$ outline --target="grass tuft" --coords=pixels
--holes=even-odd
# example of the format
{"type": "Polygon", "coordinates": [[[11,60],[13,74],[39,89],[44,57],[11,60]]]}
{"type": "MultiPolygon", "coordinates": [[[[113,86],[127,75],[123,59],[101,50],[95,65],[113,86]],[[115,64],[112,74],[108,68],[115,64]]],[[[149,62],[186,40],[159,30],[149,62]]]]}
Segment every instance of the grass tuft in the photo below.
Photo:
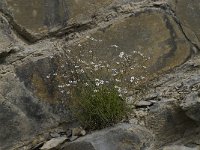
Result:
{"type": "Polygon", "coordinates": [[[122,97],[120,97],[118,92],[113,86],[103,85],[97,87],[92,84],[88,84],[90,85],[84,86],[82,85],[77,87],[74,93],[72,100],[72,111],[75,116],[81,124],[85,129],[92,130],[101,129],[106,127],[111,126],[119,122],[127,115],[128,109],[125,100],[124,101],[122,97]]]}

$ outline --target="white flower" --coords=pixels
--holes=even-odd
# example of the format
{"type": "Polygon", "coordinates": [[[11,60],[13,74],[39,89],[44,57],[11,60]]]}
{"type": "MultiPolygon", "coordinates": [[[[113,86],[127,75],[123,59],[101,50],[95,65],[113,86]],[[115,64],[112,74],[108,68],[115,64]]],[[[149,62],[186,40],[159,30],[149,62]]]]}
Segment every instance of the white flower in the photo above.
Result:
{"type": "Polygon", "coordinates": [[[67,87],[72,86],[70,84],[66,84],[67,87]]]}
{"type": "Polygon", "coordinates": [[[133,81],[134,83],[135,77],[132,76],[130,80],[131,84],[133,81]]]}
{"type": "Polygon", "coordinates": [[[102,84],[104,84],[104,80],[100,80],[100,84],[104,85],[102,84]]]}
{"type": "Polygon", "coordinates": [[[63,88],[65,86],[63,85],[58,85],[58,88],[63,88]]]}
{"type": "Polygon", "coordinates": [[[120,52],[119,57],[122,58],[123,58],[123,57],[125,53],[124,52],[120,52]]]}
{"type": "Polygon", "coordinates": [[[148,67],[144,66],[142,67],[146,69],[148,67]]]}
{"type": "Polygon", "coordinates": [[[75,68],[79,68],[79,66],[75,66],[75,68]]]}
{"type": "Polygon", "coordinates": [[[98,86],[101,84],[98,82],[95,83],[97,87],[98,86]]]}
{"type": "Polygon", "coordinates": [[[95,38],[91,37],[90,39],[93,41],[97,41],[95,38]]]}
{"type": "Polygon", "coordinates": [[[49,75],[45,77],[48,79],[51,77],[49,75]]]}
{"type": "Polygon", "coordinates": [[[115,85],[115,86],[113,87],[117,89],[120,94],[122,90],[120,89],[122,88],[115,85]]]}
{"type": "Polygon", "coordinates": [[[86,72],[82,69],[79,71],[82,73],[86,72]]]}
{"type": "Polygon", "coordinates": [[[114,88],[117,88],[115,89],[121,88],[115,85],[114,88]]]}
{"type": "Polygon", "coordinates": [[[115,78],[116,82],[121,82],[121,80],[117,79],[116,80],[115,78]]]}
{"type": "Polygon", "coordinates": [[[119,48],[118,47],[120,46],[115,45],[111,45],[111,47],[119,48]]]}
{"type": "Polygon", "coordinates": [[[97,78],[96,77],[95,82],[99,82],[99,79],[97,78]]]}
{"type": "Polygon", "coordinates": [[[108,64],[106,64],[106,67],[109,68],[111,66],[108,64]]]}
{"type": "Polygon", "coordinates": [[[99,70],[98,69],[98,65],[95,65],[94,68],[95,71],[99,70]]]}

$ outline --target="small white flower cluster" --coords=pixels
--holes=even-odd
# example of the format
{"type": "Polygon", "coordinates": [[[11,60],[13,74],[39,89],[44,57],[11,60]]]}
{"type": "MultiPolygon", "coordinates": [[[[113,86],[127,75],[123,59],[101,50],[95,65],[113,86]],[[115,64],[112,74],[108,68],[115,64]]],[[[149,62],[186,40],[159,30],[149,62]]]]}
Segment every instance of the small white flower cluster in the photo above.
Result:
{"type": "Polygon", "coordinates": [[[77,81],[75,80],[71,81],[73,80],[70,80],[69,83],[70,84],[76,85],[77,83],[77,81]]]}
{"type": "Polygon", "coordinates": [[[86,36],[86,38],[92,40],[90,41],[98,42],[102,42],[101,38],[100,40],[95,39],[94,37],[86,36]]]}
{"type": "Polygon", "coordinates": [[[133,83],[135,79],[135,77],[133,75],[130,80],[131,83],[133,83]]]}
{"type": "Polygon", "coordinates": [[[116,45],[111,45],[111,47],[118,48],[120,46],[116,45]]]}
{"type": "Polygon", "coordinates": [[[118,90],[119,94],[120,93],[122,92],[121,87],[120,87],[116,85],[113,87],[118,90]]]}
{"type": "Polygon", "coordinates": [[[104,84],[104,80],[96,79],[95,78],[95,82],[96,86],[99,86],[104,84]]]}
{"type": "Polygon", "coordinates": [[[45,77],[48,79],[50,79],[51,76],[55,76],[59,75],[55,72],[51,74],[49,74],[45,77]]]}
{"type": "Polygon", "coordinates": [[[125,53],[124,52],[120,52],[119,57],[122,58],[124,57],[125,53]]]}
{"type": "Polygon", "coordinates": [[[126,88],[118,87],[120,86],[115,85],[114,88],[117,89],[118,92],[120,97],[123,97],[121,96],[128,93],[128,92],[126,88]]]}

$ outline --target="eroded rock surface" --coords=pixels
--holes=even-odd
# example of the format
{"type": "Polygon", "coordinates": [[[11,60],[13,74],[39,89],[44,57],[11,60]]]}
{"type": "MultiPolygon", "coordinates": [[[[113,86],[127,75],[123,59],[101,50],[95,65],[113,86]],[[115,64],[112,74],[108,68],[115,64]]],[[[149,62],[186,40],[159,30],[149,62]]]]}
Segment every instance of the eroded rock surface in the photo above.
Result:
{"type": "Polygon", "coordinates": [[[149,12],[144,12],[136,16],[131,17],[118,22],[114,25],[105,29],[105,31],[98,31],[93,34],[85,36],[83,40],[72,45],[63,47],[64,54],[52,56],[22,65],[16,68],[17,75],[27,88],[32,91],[43,101],[47,101],[51,103],[58,102],[61,108],[65,108],[70,95],[70,87],[76,85],[79,80],[83,80],[83,76],[89,76],[92,80],[96,79],[111,82],[118,82],[117,85],[127,90],[133,90],[128,88],[143,82],[160,71],[167,70],[184,62],[190,54],[190,45],[186,40],[176,24],[171,17],[157,11],[153,12],[149,12]],[[78,72],[80,77],[77,78],[73,72],[78,72]],[[180,54],[184,51],[184,55],[180,54]],[[162,34],[159,33],[163,30],[162,34]]]}
{"type": "Polygon", "coordinates": [[[151,84],[149,89],[144,91],[147,94],[142,93],[139,97],[139,101],[141,100],[145,100],[155,103],[148,107],[138,108],[135,112],[135,116],[139,118],[141,124],[145,124],[146,127],[154,131],[155,135],[156,143],[160,146],[164,144],[163,141],[166,143],[185,145],[189,148],[198,147],[200,134],[199,129],[199,114],[198,116],[199,108],[199,74],[199,56],[197,56],[172,72],[156,80],[151,84]],[[151,98],[150,95],[157,95],[151,98]],[[153,125],[157,123],[157,127],[153,125]]]}
{"type": "Polygon", "coordinates": [[[9,48],[16,42],[15,37],[14,39],[13,33],[9,24],[7,20],[2,16],[0,16],[0,62],[1,64],[4,60],[4,56],[5,58],[8,54],[9,56],[9,52],[12,53],[9,48]]]}
{"type": "Polygon", "coordinates": [[[132,126],[129,124],[122,124],[113,128],[104,130],[101,132],[96,132],[92,134],[85,137],[81,138],[74,142],[65,144],[62,148],[64,150],[79,150],[83,149],[94,150],[114,150],[116,149],[121,150],[138,149],[143,149],[150,148],[152,145],[153,137],[149,131],[142,128],[136,126],[132,126]]]}
{"type": "Polygon", "coordinates": [[[200,109],[199,104],[200,103],[199,94],[198,92],[193,92],[187,95],[185,100],[183,101],[181,105],[183,110],[187,112],[186,113],[188,116],[189,117],[194,120],[198,122],[200,121],[199,113],[200,109]]]}
{"type": "MultiPolygon", "coordinates": [[[[81,41],[71,48],[72,47],[66,48],[71,51],[71,55],[78,57],[81,61],[85,63],[96,71],[97,77],[101,78],[102,74],[102,70],[108,65],[110,66],[111,74],[115,76],[115,80],[123,80],[120,82],[126,82],[132,84],[137,83],[138,81],[150,76],[153,74],[162,70],[167,70],[173,67],[182,63],[190,54],[190,44],[189,44],[171,16],[169,16],[161,11],[150,11],[141,12],[126,19],[119,21],[107,28],[101,29],[90,36],[86,36],[85,40],[81,41]],[[135,77],[134,81],[131,80],[131,77],[135,77]],[[185,55],[180,55],[182,51],[185,55]],[[120,74],[122,74],[123,78],[120,78],[120,74]]],[[[86,68],[83,63],[80,67],[86,68]]]]}
{"type": "Polygon", "coordinates": [[[200,8],[200,1],[196,0],[178,0],[174,1],[172,0],[175,13],[178,18],[179,19],[185,33],[191,41],[200,47],[200,31],[199,27],[200,21],[200,12],[199,14],[200,8]]]}
{"type": "Polygon", "coordinates": [[[92,22],[96,15],[104,8],[109,6],[114,3],[115,5],[123,3],[130,1],[131,0],[121,0],[123,1],[118,0],[114,1],[108,0],[94,0],[96,1],[90,0],[82,1],[78,0],[74,1],[75,0],[30,0],[32,1],[21,0],[17,1],[13,0],[5,0],[0,3],[0,7],[14,23],[18,25],[17,30],[20,30],[25,33],[19,33],[22,35],[29,41],[33,42],[49,33],[54,32],[62,28],[67,27],[78,28],[79,25],[87,23],[92,22]]]}

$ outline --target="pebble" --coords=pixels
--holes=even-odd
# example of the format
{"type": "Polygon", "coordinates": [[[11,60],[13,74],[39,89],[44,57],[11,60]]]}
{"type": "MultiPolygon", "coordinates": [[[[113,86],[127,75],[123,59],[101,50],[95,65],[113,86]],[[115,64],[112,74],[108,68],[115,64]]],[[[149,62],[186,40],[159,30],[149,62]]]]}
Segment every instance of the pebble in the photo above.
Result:
{"type": "Polygon", "coordinates": [[[53,139],[54,138],[60,137],[60,134],[59,133],[53,132],[54,133],[50,133],[50,135],[53,139]]]}
{"type": "Polygon", "coordinates": [[[71,142],[76,140],[77,138],[78,140],[78,136],[72,136],[70,139],[71,142]]]}
{"type": "Polygon", "coordinates": [[[45,143],[44,144],[40,149],[41,150],[49,150],[55,148],[64,143],[67,139],[66,137],[59,137],[57,138],[53,138],[45,143]]]}
{"type": "Polygon", "coordinates": [[[141,101],[137,103],[136,106],[137,107],[144,107],[151,106],[153,103],[149,101],[141,101]]]}
{"type": "Polygon", "coordinates": [[[80,127],[76,128],[73,128],[72,131],[72,136],[82,136],[86,135],[86,131],[84,130],[80,127]]]}

